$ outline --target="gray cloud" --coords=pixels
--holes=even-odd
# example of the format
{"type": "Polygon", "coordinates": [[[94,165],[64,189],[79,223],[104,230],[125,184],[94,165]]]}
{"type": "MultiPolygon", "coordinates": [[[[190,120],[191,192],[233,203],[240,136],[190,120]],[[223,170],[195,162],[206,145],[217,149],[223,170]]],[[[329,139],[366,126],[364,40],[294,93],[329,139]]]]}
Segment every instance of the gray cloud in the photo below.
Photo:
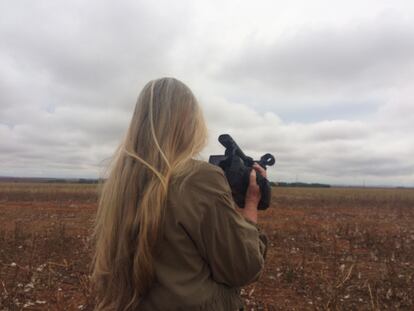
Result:
{"type": "MultiPolygon", "coordinates": [[[[293,19],[283,31],[264,36],[257,27],[261,17],[259,12],[234,12],[232,2],[226,2],[221,13],[215,11],[217,4],[209,5],[187,1],[173,4],[169,2],[128,1],[121,4],[107,1],[42,2],[0,3],[0,158],[0,175],[41,176],[98,177],[106,158],[110,157],[127,127],[140,89],[148,80],[161,76],[176,76],[191,87],[202,105],[210,131],[210,142],[202,154],[206,160],[210,154],[223,153],[223,148],[217,143],[217,135],[227,132],[232,135],[247,154],[257,158],[269,151],[277,156],[277,166],[268,169],[272,180],[296,180],[349,184],[366,184],[414,185],[414,143],[412,134],[414,129],[414,94],[411,86],[414,81],[414,25],[409,18],[401,18],[409,10],[375,10],[381,13],[368,18],[361,17],[351,22],[313,22],[312,18],[299,22],[293,19]],[[232,23],[227,17],[227,13],[236,15],[232,23]],[[249,30],[244,23],[245,17],[253,28],[249,30]],[[236,23],[245,30],[238,32],[236,23]]],[[[277,15],[283,20],[286,6],[277,15]]],[[[268,2],[269,8],[276,4],[268,2]]]]}
{"type": "MultiPolygon", "coordinates": [[[[414,25],[411,20],[399,18],[394,14],[384,12],[372,20],[361,21],[343,25],[312,25],[306,24],[291,31],[287,34],[265,41],[252,35],[246,39],[243,48],[234,51],[225,64],[216,70],[215,77],[229,84],[226,95],[258,109],[275,111],[283,117],[298,120],[297,110],[304,110],[298,114],[304,121],[308,119],[304,112],[311,114],[318,109],[320,118],[325,112],[326,117],[334,118],[332,110],[337,109],[348,117],[365,117],[386,103],[390,92],[396,89],[410,85],[413,79],[414,63],[414,25]]],[[[315,117],[309,117],[313,122],[315,117]]]]}
{"type": "Polygon", "coordinates": [[[276,38],[272,44],[265,44],[254,39],[247,41],[245,47],[225,66],[219,69],[221,74],[227,77],[231,76],[237,80],[257,80],[261,83],[266,83],[272,88],[291,92],[296,90],[327,91],[332,87],[341,87],[346,89],[359,90],[369,89],[373,87],[384,86],[389,87],[399,83],[410,77],[413,69],[414,55],[414,43],[411,39],[414,35],[414,24],[396,20],[391,16],[383,15],[372,21],[339,27],[322,27],[313,29],[307,25],[286,38],[276,38]]]}

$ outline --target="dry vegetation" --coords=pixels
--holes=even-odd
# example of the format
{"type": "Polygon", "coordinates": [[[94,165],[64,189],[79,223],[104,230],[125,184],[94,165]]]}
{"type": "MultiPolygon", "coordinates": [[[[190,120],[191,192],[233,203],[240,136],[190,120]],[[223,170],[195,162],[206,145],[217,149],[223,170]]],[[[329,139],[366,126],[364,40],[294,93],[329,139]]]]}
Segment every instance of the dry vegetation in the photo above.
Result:
{"type": "MultiPolygon", "coordinates": [[[[414,190],[404,189],[333,189],[273,188],[273,206],[260,214],[259,221],[269,238],[270,243],[266,261],[266,267],[260,281],[241,290],[250,310],[414,310],[414,190]]],[[[92,310],[93,300],[89,287],[87,274],[90,257],[89,235],[96,208],[96,185],[72,184],[0,183],[0,310],[92,310]]]]}

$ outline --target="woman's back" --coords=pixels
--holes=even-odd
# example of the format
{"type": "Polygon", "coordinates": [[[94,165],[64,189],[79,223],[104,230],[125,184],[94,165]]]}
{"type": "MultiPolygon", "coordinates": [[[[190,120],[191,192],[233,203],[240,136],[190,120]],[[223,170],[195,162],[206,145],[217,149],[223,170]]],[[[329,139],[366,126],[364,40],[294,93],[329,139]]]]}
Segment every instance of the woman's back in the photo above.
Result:
{"type": "Polygon", "coordinates": [[[142,310],[236,310],[243,306],[239,292],[239,287],[250,283],[258,279],[263,268],[266,245],[266,238],[255,225],[245,220],[236,210],[231,195],[231,191],[223,172],[220,168],[204,161],[192,160],[199,162],[196,171],[184,181],[172,182],[169,190],[165,218],[164,231],[155,260],[155,278],[153,286],[146,297],[142,301],[140,306],[142,310]]]}

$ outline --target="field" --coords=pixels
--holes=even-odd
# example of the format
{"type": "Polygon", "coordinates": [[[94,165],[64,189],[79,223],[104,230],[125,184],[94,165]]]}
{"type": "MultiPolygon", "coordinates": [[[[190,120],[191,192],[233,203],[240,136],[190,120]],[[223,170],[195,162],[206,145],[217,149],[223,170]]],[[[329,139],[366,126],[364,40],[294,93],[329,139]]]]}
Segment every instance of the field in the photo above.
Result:
{"type": "MultiPolygon", "coordinates": [[[[259,281],[244,288],[242,294],[250,310],[414,310],[414,189],[327,188],[322,189],[273,187],[272,207],[259,214],[259,223],[270,239],[266,262],[266,267],[259,281]]],[[[96,189],[94,185],[76,184],[8,183],[4,182],[0,184],[0,311],[11,310],[93,310],[93,296],[89,290],[88,267],[91,251],[88,239],[96,209],[96,189]]]]}

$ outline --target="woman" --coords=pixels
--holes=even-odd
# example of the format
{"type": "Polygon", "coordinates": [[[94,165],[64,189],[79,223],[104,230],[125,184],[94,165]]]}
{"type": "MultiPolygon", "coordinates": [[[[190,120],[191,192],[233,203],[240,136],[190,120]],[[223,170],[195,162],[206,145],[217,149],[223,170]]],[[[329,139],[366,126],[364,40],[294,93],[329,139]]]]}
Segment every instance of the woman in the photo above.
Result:
{"type": "Polygon", "coordinates": [[[265,171],[258,164],[251,172],[250,184],[246,196],[246,206],[242,209],[237,207],[231,196],[231,189],[221,168],[196,158],[207,143],[207,130],[201,109],[190,89],[184,84],[175,78],[161,78],[147,83],[138,98],[129,128],[112,161],[109,174],[100,191],[99,204],[93,235],[94,253],[92,264],[92,283],[96,292],[97,303],[95,310],[191,310],[239,310],[243,305],[240,295],[240,287],[256,281],[262,273],[267,245],[266,238],[257,225],[257,206],[260,199],[260,192],[256,182],[256,170],[266,177],[265,171]]]}

